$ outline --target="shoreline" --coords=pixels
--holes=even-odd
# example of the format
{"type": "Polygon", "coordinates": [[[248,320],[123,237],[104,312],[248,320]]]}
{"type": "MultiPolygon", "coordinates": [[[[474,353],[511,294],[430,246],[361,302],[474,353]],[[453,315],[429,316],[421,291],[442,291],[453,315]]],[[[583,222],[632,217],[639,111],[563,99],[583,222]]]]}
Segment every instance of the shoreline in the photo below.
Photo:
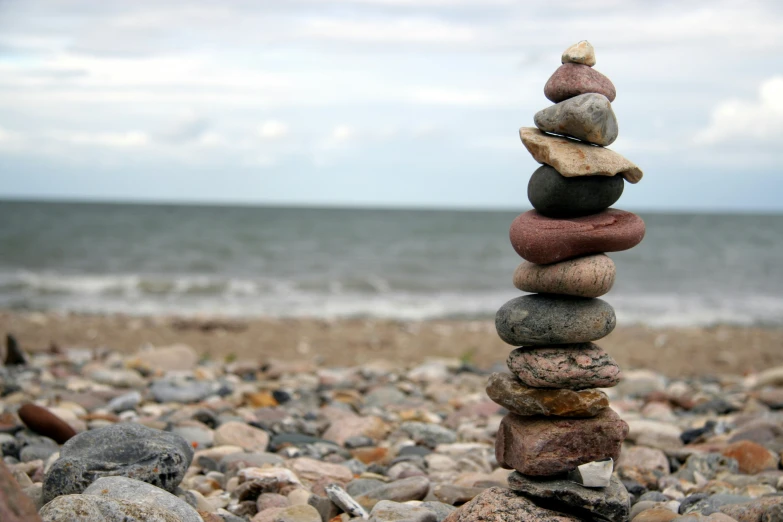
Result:
{"type": "MultiPolygon", "coordinates": [[[[496,335],[493,320],[440,320],[406,321],[386,319],[335,319],[255,317],[247,319],[164,316],[97,315],[53,312],[24,312],[0,310],[0,333],[14,335],[24,349],[33,352],[45,351],[53,345],[62,348],[105,348],[131,354],[146,345],[161,346],[182,343],[192,346],[200,356],[214,359],[308,361],[327,366],[351,366],[386,359],[405,367],[432,358],[459,359],[482,368],[502,364],[513,347],[504,343],[496,335]]],[[[673,377],[748,374],[783,364],[783,327],[764,326],[656,327],[630,325],[617,327],[609,336],[597,341],[625,370],[648,369],[673,377]]]]}

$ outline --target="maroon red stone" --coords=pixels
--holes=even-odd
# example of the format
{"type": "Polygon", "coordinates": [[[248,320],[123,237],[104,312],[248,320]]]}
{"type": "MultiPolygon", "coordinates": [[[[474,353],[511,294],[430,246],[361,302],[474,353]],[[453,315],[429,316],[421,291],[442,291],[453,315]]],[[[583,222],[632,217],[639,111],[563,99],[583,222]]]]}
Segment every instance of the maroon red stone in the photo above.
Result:
{"type": "Polygon", "coordinates": [[[548,218],[533,210],[521,214],[512,223],[510,230],[510,238],[513,247],[521,257],[535,264],[548,264],[587,254],[627,250],[640,243],[645,233],[645,225],[641,218],[633,213],[610,208],[600,213],[582,217],[565,219],[548,218]]]}
{"type": "Polygon", "coordinates": [[[20,418],[28,428],[37,433],[55,440],[59,444],[63,444],[71,438],[76,435],[76,431],[68,424],[45,408],[36,405],[28,402],[19,409],[18,414],[20,418]]]}
{"type": "Polygon", "coordinates": [[[0,461],[0,521],[7,522],[41,522],[33,502],[22,490],[18,483],[1,459],[0,461]]]}
{"type": "Polygon", "coordinates": [[[558,68],[549,79],[544,88],[544,94],[550,100],[557,103],[582,94],[591,93],[603,94],[610,102],[614,101],[616,94],[615,88],[611,81],[605,76],[591,67],[586,65],[573,63],[565,63],[558,68]]]}
{"type": "Polygon", "coordinates": [[[500,466],[509,469],[513,469],[525,475],[538,476],[550,476],[570,471],[582,464],[607,458],[618,459],[622,442],[628,434],[629,427],[612,409],[605,409],[595,417],[577,419],[546,417],[524,417],[513,414],[509,414],[504,417],[499,428],[495,447],[497,460],[500,466]]]}

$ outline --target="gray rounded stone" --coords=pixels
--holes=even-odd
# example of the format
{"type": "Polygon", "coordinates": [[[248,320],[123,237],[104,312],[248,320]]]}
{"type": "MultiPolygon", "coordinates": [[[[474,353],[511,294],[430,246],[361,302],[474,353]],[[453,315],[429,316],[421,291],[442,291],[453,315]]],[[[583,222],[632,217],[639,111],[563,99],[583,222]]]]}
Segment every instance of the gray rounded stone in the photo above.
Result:
{"type": "Polygon", "coordinates": [[[568,99],[539,111],[534,117],[535,125],[541,130],[545,132],[569,136],[579,140],[607,147],[617,139],[619,131],[616,117],[607,98],[601,94],[591,93],[585,93],[568,99]]]}
{"type": "Polygon", "coordinates": [[[508,344],[519,346],[543,346],[557,344],[567,344],[588,342],[603,338],[615,328],[616,322],[614,310],[609,304],[602,300],[567,296],[557,296],[541,294],[523,296],[510,300],[499,309],[496,315],[496,329],[501,339],[508,344]]]}
{"type": "Polygon", "coordinates": [[[59,497],[44,505],[39,514],[44,522],[72,522],[76,521],[117,522],[183,522],[177,515],[157,506],[149,505],[123,500],[101,497],[93,495],[83,495],[73,494],[59,497]]]}
{"type": "Polygon", "coordinates": [[[197,511],[186,502],[178,497],[162,489],[141,481],[125,477],[116,476],[114,477],[104,477],[97,480],[84,490],[83,495],[94,495],[119,500],[134,502],[157,507],[177,515],[182,522],[203,522],[197,511]]]}
{"type": "Polygon", "coordinates": [[[542,165],[532,174],[528,184],[528,199],[536,210],[543,215],[552,218],[564,218],[585,216],[598,213],[608,208],[620,199],[624,189],[624,179],[619,176],[600,176],[564,177],[555,169],[548,165],[542,165]]]}
{"type": "Polygon", "coordinates": [[[83,492],[91,483],[102,477],[115,476],[131,477],[173,492],[182,480],[193,458],[193,449],[181,436],[131,423],[124,423],[81,433],[72,438],[61,447],[59,459],[54,462],[44,478],[44,501],[49,502],[57,496],[83,492]]]}

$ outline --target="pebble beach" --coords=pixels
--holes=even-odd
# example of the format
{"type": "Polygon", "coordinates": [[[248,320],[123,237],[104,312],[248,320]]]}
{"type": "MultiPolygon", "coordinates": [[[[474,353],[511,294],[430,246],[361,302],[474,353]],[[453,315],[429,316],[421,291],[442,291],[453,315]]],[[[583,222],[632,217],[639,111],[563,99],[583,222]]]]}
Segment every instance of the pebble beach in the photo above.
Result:
{"type": "MultiPolygon", "coordinates": [[[[237,521],[422,520],[518,520],[523,512],[528,520],[590,520],[613,516],[611,495],[598,502],[587,493],[568,502],[583,507],[552,519],[558,491],[519,483],[519,477],[498,466],[493,446],[504,410],[488,398],[485,390],[490,374],[507,372],[504,365],[485,366],[454,353],[448,356],[383,359],[368,347],[352,355],[362,363],[338,362],[297,352],[297,343],[266,350],[252,358],[226,350],[209,355],[184,343],[117,349],[107,342],[92,347],[86,330],[81,341],[34,343],[19,333],[17,349],[4,351],[0,428],[5,473],[1,477],[2,521],[38,520],[73,520],[75,510],[89,510],[93,520],[237,521]],[[508,496],[508,486],[532,488],[528,497],[508,496]],[[63,462],[78,470],[62,481],[63,462]],[[480,518],[488,505],[496,518],[480,518]]],[[[779,462],[783,443],[783,367],[768,364],[752,369],[739,362],[681,377],[626,364],[620,385],[605,389],[611,407],[631,428],[614,471],[632,497],[630,520],[781,521],[783,477],[779,462]]],[[[200,336],[222,338],[226,347],[234,345],[228,326],[219,334],[215,321],[198,330],[200,336]]],[[[174,330],[175,319],[156,319],[174,330]]],[[[107,330],[120,319],[103,318],[107,330]]],[[[416,325],[425,331],[439,325],[416,325]]],[[[578,491],[572,483],[562,491],[578,491]]],[[[462,336],[453,323],[454,338],[462,336]]]]}

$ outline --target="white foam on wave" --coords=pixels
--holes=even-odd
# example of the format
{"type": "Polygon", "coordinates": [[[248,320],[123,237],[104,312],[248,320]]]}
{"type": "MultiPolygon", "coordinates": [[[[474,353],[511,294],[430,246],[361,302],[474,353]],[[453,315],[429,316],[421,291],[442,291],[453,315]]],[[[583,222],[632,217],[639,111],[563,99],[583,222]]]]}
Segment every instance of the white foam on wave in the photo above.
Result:
{"type": "MultiPolygon", "coordinates": [[[[447,318],[477,318],[492,319],[502,303],[521,294],[513,290],[434,291],[422,289],[394,289],[388,281],[380,277],[354,278],[349,285],[337,279],[315,284],[311,282],[259,277],[255,279],[196,274],[154,276],[133,274],[81,275],[22,271],[13,273],[0,273],[0,307],[10,307],[95,313],[154,314],[295,317],[311,317],[332,319],[358,316],[404,320],[421,320],[447,318]]],[[[680,326],[706,326],[718,324],[783,326],[783,296],[757,294],[695,293],[612,293],[603,298],[615,308],[619,325],[643,324],[655,327],[680,326]]]]}

